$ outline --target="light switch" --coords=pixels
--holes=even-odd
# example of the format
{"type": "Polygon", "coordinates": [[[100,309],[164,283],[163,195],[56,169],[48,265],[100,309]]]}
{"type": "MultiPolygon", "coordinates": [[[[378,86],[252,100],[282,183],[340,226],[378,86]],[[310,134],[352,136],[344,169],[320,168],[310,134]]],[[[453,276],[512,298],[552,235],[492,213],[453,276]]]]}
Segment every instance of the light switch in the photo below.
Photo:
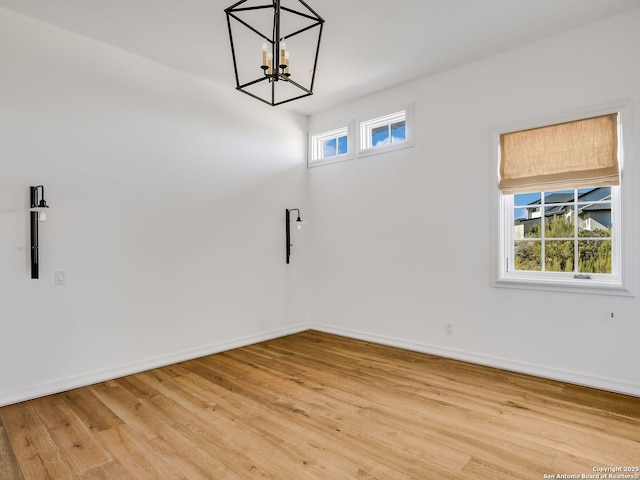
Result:
{"type": "Polygon", "coordinates": [[[66,283],[66,279],[65,272],[60,270],[56,270],[55,273],[55,283],[58,284],[64,284],[66,283]]]}

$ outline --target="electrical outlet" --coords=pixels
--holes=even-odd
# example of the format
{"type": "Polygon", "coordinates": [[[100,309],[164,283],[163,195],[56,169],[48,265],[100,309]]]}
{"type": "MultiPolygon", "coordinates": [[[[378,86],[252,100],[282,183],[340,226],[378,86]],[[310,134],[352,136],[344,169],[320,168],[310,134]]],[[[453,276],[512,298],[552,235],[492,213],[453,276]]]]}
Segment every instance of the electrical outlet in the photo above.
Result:
{"type": "Polygon", "coordinates": [[[453,333],[453,324],[449,322],[445,323],[445,333],[448,335],[452,335],[453,333]]]}

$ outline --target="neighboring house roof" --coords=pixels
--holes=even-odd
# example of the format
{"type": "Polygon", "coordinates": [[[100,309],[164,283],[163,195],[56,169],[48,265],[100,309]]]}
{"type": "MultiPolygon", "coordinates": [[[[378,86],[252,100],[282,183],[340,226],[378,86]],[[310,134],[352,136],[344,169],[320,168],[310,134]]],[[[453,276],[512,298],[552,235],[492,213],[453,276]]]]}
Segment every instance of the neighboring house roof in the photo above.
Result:
{"type": "MultiPolygon", "coordinates": [[[[569,202],[573,200],[573,193],[559,193],[555,194],[552,194],[545,197],[545,204],[556,203],[564,203],[569,202]]],[[[535,201],[530,203],[529,205],[537,205],[541,203],[541,199],[535,201]]]]}
{"type": "Polygon", "coordinates": [[[580,194],[579,199],[581,201],[596,201],[600,200],[609,199],[611,195],[611,187],[598,187],[586,192],[580,194]]]}
{"type": "MultiPolygon", "coordinates": [[[[571,203],[573,200],[573,193],[555,193],[545,197],[545,216],[551,216],[564,213],[567,205],[551,205],[547,206],[547,204],[558,203],[571,203]]],[[[597,187],[582,193],[578,197],[578,201],[596,201],[609,200],[611,195],[611,191],[610,187],[597,187]]],[[[611,209],[610,204],[591,204],[584,206],[580,206],[579,213],[586,211],[602,211],[611,209]]],[[[527,205],[536,206],[541,204],[541,198],[527,205]]]]}
{"type": "Polygon", "coordinates": [[[606,211],[611,210],[611,206],[610,204],[606,204],[596,203],[598,204],[593,204],[585,206],[582,210],[583,211],[606,211]]]}

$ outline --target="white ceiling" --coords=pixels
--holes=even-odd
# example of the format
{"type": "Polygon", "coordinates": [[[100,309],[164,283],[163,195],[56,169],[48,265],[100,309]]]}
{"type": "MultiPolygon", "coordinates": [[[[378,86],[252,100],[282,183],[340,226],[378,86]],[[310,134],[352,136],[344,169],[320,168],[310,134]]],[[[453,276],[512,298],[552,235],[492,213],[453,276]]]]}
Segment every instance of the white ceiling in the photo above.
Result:
{"type": "MultiPolygon", "coordinates": [[[[640,8],[640,0],[306,0],[325,21],[314,95],[276,108],[288,108],[306,114],[311,114],[339,103],[437,72],[602,19],[640,8]]],[[[0,6],[204,78],[233,89],[235,84],[224,9],[236,2],[232,0],[0,0],[0,6]]]]}

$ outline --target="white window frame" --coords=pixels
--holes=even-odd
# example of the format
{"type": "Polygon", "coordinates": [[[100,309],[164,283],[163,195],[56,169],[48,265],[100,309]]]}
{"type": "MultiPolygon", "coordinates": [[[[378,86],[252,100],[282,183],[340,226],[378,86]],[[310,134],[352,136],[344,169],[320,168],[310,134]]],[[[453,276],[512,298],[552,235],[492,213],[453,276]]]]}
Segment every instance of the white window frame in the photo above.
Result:
{"type": "Polygon", "coordinates": [[[397,150],[413,146],[413,105],[409,105],[405,109],[360,122],[360,148],[358,152],[358,156],[364,156],[397,150]],[[373,146],[371,143],[372,130],[379,127],[399,122],[400,121],[405,121],[405,140],[398,142],[391,142],[387,144],[379,146],[373,146]]]}
{"type": "Polygon", "coordinates": [[[631,143],[630,139],[633,108],[626,102],[566,115],[502,127],[494,130],[493,138],[497,161],[497,171],[499,179],[500,147],[499,139],[501,134],[618,112],[618,156],[621,175],[621,185],[611,187],[612,241],[612,274],[589,274],[587,278],[566,272],[520,271],[509,269],[514,257],[514,195],[505,195],[500,192],[495,181],[492,188],[498,205],[497,221],[492,229],[493,248],[493,286],[503,287],[614,295],[634,295],[635,278],[633,273],[635,262],[635,253],[625,245],[632,246],[635,233],[633,216],[627,207],[628,202],[623,205],[623,197],[629,196],[624,191],[633,189],[624,166],[624,158],[630,154],[631,143]]]}
{"type": "Polygon", "coordinates": [[[308,168],[332,163],[340,162],[354,158],[353,121],[345,126],[309,136],[308,168]],[[339,154],[329,157],[323,157],[323,143],[332,139],[337,139],[344,136],[347,136],[347,152],[343,154],[339,154]]]}

